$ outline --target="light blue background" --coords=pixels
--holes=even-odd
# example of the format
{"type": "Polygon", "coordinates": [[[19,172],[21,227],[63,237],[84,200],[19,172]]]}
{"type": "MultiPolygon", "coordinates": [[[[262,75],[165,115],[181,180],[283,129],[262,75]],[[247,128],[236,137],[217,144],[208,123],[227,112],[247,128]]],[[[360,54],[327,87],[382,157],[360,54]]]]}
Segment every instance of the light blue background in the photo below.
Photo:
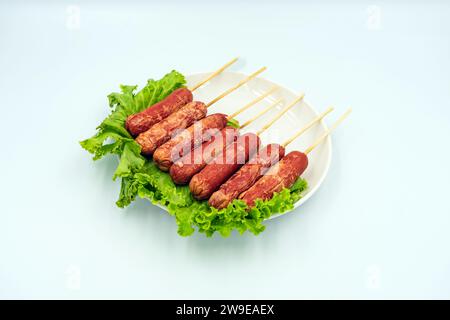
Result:
{"type": "Polygon", "coordinates": [[[443,1],[404,2],[348,1],[336,6],[330,2],[312,5],[289,2],[228,2],[218,6],[205,1],[134,2],[64,1],[8,4],[0,2],[0,73],[1,147],[0,298],[429,298],[450,298],[450,204],[449,200],[450,72],[450,6],[443,1]],[[238,54],[243,60],[231,70],[249,72],[262,65],[270,67],[264,76],[287,87],[305,90],[309,101],[321,109],[332,103],[342,111],[349,105],[355,109],[350,119],[333,135],[333,159],[329,174],[319,191],[299,210],[267,223],[267,230],[259,236],[247,235],[208,239],[198,234],[186,239],[178,236],[174,219],[141,199],[124,211],[115,206],[120,183],[110,181],[116,162],[112,157],[94,164],[76,142],[93,134],[96,126],[107,113],[106,95],[122,84],[143,84],[148,77],[159,77],[174,67],[184,73],[209,71],[238,54]],[[79,28],[71,22],[69,5],[77,5],[81,12],[79,28]]]}

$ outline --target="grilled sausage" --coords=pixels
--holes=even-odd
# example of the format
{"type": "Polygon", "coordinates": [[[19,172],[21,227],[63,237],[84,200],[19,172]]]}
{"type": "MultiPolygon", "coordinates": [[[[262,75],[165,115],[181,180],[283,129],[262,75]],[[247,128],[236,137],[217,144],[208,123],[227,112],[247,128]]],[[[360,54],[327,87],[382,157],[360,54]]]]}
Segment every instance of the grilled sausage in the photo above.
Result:
{"type": "Polygon", "coordinates": [[[138,135],[136,141],[141,147],[141,153],[148,156],[152,155],[155,150],[164,143],[171,139],[177,130],[187,128],[195,122],[205,117],[207,112],[207,109],[204,103],[195,101],[182,107],[177,111],[173,113],[158,123],[157,123],[148,130],[138,135]]]}
{"type": "Polygon", "coordinates": [[[161,170],[168,171],[174,162],[204,142],[210,140],[211,137],[216,134],[226,126],[227,122],[227,115],[218,113],[217,114],[213,114],[206,117],[192,125],[181,133],[159,147],[155,151],[153,155],[153,159],[161,170]]]}
{"type": "Polygon", "coordinates": [[[147,131],[150,127],[159,122],[188,103],[193,101],[193,96],[191,91],[186,88],[179,88],[173,92],[164,99],[159,102],[136,114],[130,115],[127,119],[125,125],[130,134],[135,137],[141,133],[147,131]]]}
{"type": "Polygon", "coordinates": [[[226,207],[243,192],[252,186],[269,168],[283,157],[285,153],[285,149],[281,145],[275,144],[270,144],[261,149],[244,165],[214,193],[211,196],[209,200],[209,204],[217,209],[221,209],[226,207]]]}
{"type": "Polygon", "coordinates": [[[252,133],[248,133],[241,136],[234,142],[227,147],[223,153],[219,155],[202,169],[198,174],[194,175],[189,184],[190,190],[194,197],[199,200],[203,200],[209,198],[211,194],[219,188],[221,184],[225,181],[249,159],[258,149],[260,142],[260,140],[258,136],[252,133]]]}
{"type": "Polygon", "coordinates": [[[301,174],[304,172],[308,165],[308,159],[306,154],[298,151],[292,151],[283,158],[268,170],[265,175],[258,180],[254,185],[240,195],[239,198],[245,201],[249,207],[253,206],[256,199],[266,200],[271,198],[275,192],[279,192],[284,188],[290,188],[301,174]]]}
{"type": "Polygon", "coordinates": [[[212,137],[210,141],[203,143],[202,145],[188,153],[183,157],[175,162],[170,168],[170,174],[174,183],[183,185],[188,183],[195,174],[199,172],[218,155],[224,151],[228,145],[235,141],[239,135],[238,129],[231,127],[226,127],[212,137]]]}

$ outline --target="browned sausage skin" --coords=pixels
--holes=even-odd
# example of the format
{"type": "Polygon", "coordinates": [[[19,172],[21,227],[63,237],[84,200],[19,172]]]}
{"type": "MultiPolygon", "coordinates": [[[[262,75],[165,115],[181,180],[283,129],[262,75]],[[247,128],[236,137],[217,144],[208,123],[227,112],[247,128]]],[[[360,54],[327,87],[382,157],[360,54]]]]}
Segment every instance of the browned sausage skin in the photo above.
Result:
{"type": "Polygon", "coordinates": [[[130,115],[127,119],[125,125],[130,134],[135,137],[141,133],[147,131],[150,127],[159,122],[188,103],[193,101],[193,96],[190,90],[186,88],[179,88],[174,91],[164,99],[159,102],[136,114],[130,115]]]}
{"type": "Polygon", "coordinates": [[[243,166],[215,192],[211,196],[209,200],[209,204],[217,209],[221,209],[226,207],[243,192],[252,186],[269,168],[280,160],[285,155],[285,149],[281,145],[275,144],[270,144],[259,150],[244,166],[243,166]]]}
{"type": "Polygon", "coordinates": [[[218,113],[206,117],[197,122],[173,138],[156,149],[153,155],[153,159],[162,171],[168,171],[173,163],[198,146],[204,142],[209,140],[227,125],[227,115],[218,113]]]}
{"type": "Polygon", "coordinates": [[[260,144],[260,140],[258,136],[252,133],[248,133],[241,136],[234,142],[227,147],[223,153],[218,155],[215,159],[205,166],[198,174],[194,175],[189,184],[190,190],[194,197],[199,200],[203,200],[209,198],[211,194],[219,188],[221,184],[225,181],[249,159],[258,149],[260,144]]]}
{"type": "Polygon", "coordinates": [[[239,130],[232,127],[226,127],[215,135],[211,137],[210,141],[204,143],[199,147],[194,149],[178,160],[170,167],[170,174],[174,183],[182,185],[187,184],[195,174],[199,172],[219,154],[223,152],[229,144],[235,141],[239,135],[239,130]]]}
{"type": "Polygon", "coordinates": [[[158,123],[154,125],[148,130],[138,135],[136,141],[141,147],[141,153],[144,155],[151,156],[156,149],[164,143],[171,139],[172,135],[176,135],[177,130],[184,129],[190,126],[195,122],[205,117],[207,112],[207,108],[204,103],[195,101],[185,105],[158,123]]]}
{"type": "Polygon", "coordinates": [[[308,165],[308,159],[306,154],[298,151],[292,151],[284,157],[277,163],[270,168],[254,185],[240,195],[239,198],[245,201],[249,207],[253,206],[256,199],[260,199],[264,200],[271,199],[275,192],[279,192],[284,188],[290,188],[301,174],[304,172],[308,165]]]}

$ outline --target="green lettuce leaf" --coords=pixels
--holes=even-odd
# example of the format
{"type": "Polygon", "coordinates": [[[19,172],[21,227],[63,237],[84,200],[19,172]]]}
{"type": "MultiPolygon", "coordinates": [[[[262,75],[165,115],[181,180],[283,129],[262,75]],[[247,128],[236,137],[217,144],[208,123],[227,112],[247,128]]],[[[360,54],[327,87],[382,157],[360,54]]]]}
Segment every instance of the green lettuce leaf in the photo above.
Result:
{"type": "Polygon", "coordinates": [[[173,91],[185,85],[186,81],[183,75],[176,71],[172,71],[159,80],[148,80],[146,86],[136,93],[137,86],[121,85],[121,92],[108,95],[109,104],[112,109],[110,114],[97,128],[97,133],[92,137],[80,142],[82,147],[94,155],[93,159],[98,160],[108,154],[115,154],[119,156],[120,160],[119,164],[113,176],[113,179],[120,177],[129,177],[140,170],[147,160],[140,155],[141,148],[134,140],[125,128],[125,122],[128,116],[139,112],[163,99],[173,91]]]}
{"type": "MultiPolygon", "coordinates": [[[[302,193],[307,189],[307,181],[300,177],[290,189],[285,188],[279,193],[275,193],[273,197],[269,200],[257,200],[254,207],[249,209],[244,201],[240,200],[235,200],[226,208],[219,210],[209,206],[204,201],[204,206],[199,208],[192,213],[193,215],[190,219],[191,223],[197,227],[199,232],[205,233],[208,236],[212,236],[215,232],[219,232],[224,237],[229,236],[234,228],[241,233],[249,231],[256,235],[264,231],[265,227],[262,222],[277,213],[283,213],[293,209],[295,203],[302,197],[302,193]]],[[[180,235],[187,235],[180,232],[184,230],[179,230],[180,235]]]]}
{"type": "Polygon", "coordinates": [[[191,194],[188,186],[178,186],[174,184],[169,174],[158,169],[157,165],[152,161],[147,161],[134,176],[127,177],[122,179],[122,186],[119,198],[116,203],[120,207],[124,207],[128,205],[138,196],[149,200],[153,203],[168,206],[186,207],[190,205],[195,201],[191,194]]]}
{"type": "Polygon", "coordinates": [[[160,171],[155,163],[148,161],[139,172],[133,176],[122,180],[122,190],[117,205],[121,207],[128,205],[137,197],[148,199],[153,203],[166,206],[170,215],[174,215],[178,226],[178,233],[182,236],[190,236],[196,229],[200,232],[210,236],[217,232],[225,237],[229,236],[234,229],[241,233],[249,231],[256,235],[264,231],[263,221],[277,213],[282,213],[293,209],[294,203],[302,197],[302,193],[307,189],[307,181],[300,177],[290,189],[283,189],[280,193],[276,193],[271,200],[257,200],[254,207],[249,209],[243,200],[235,200],[226,208],[218,210],[208,205],[207,201],[198,201],[193,198],[188,186],[178,186],[174,184],[168,173],[160,171]]]}
{"type": "Polygon", "coordinates": [[[227,126],[234,127],[232,128],[237,128],[237,130],[240,126],[239,122],[238,120],[233,118],[234,119],[228,119],[227,124],[227,126]]]}

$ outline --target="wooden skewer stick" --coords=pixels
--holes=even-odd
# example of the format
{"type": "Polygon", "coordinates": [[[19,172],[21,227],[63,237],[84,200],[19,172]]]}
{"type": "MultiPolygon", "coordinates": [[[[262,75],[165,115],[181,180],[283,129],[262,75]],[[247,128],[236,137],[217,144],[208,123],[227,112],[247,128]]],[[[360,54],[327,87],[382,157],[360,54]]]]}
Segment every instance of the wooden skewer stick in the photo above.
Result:
{"type": "Polygon", "coordinates": [[[207,104],[206,103],[206,107],[210,107],[213,104],[229,94],[237,89],[254,78],[259,74],[266,70],[267,68],[268,67],[263,67],[258,70],[245,78],[238,83],[236,85],[229,89],[224,92],[217,97],[215,98],[207,104]]]}
{"type": "Polygon", "coordinates": [[[285,147],[301,135],[310,128],[316,123],[323,119],[324,117],[332,111],[335,109],[333,107],[329,107],[326,111],[322,112],[321,114],[311,121],[304,127],[290,138],[283,143],[282,146],[285,147]]]}
{"type": "Polygon", "coordinates": [[[266,124],[259,130],[256,133],[258,136],[266,130],[290,109],[300,101],[303,99],[304,95],[304,93],[302,93],[288,105],[279,113],[271,120],[266,124]]]}
{"type": "Polygon", "coordinates": [[[227,68],[238,60],[238,57],[235,58],[228,62],[220,68],[207,77],[203,80],[198,83],[189,89],[191,92],[194,91],[200,87],[204,84],[212,79],[221,73],[227,68]]]}
{"type": "Polygon", "coordinates": [[[321,136],[309,147],[303,152],[306,154],[308,154],[324,140],[346,117],[351,113],[352,109],[350,108],[330,127],[322,136],[321,136]]]}
{"type": "Polygon", "coordinates": [[[254,121],[266,113],[281,102],[284,100],[282,99],[278,99],[273,103],[268,106],[259,113],[252,118],[243,123],[240,127],[240,129],[241,129],[247,126],[254,121]]]}
{"type": "Polygon", "coordinates": [[[279,88],[276,86],[274,86],[266,92],[250,102],[246,105],[241,108],[232,114],[228,116],[228,119],[232,119],[252,106],[262,100],[266,97],[268,96],[276,90],[279,88]]]}

